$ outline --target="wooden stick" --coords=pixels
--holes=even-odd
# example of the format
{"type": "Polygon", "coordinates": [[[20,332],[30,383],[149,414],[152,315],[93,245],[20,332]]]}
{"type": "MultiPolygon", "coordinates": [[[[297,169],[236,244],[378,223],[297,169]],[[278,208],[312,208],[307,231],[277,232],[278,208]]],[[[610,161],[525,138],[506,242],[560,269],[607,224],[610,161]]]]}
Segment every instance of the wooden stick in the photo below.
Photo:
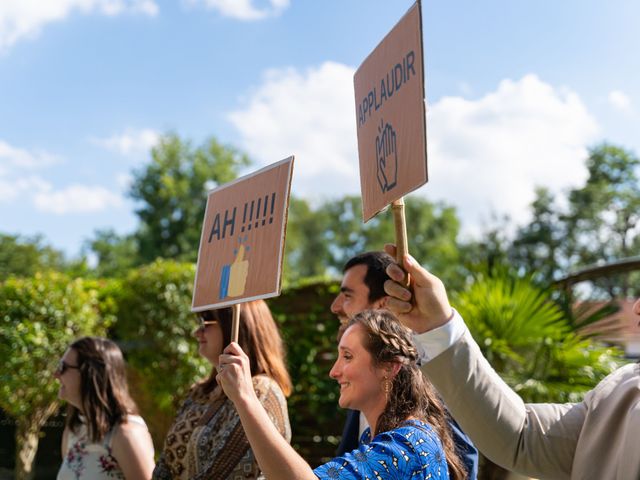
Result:
{"type": "MultiPolygon", "coordinates": [[[[395,228],[396,246],[396,261],[402,268],[404,256],[408,253],[408,245],[406,224],[404,199],[400,198],[392,203],[392,208],[395,228]]],[[[407,274],[403,282],[405,286],[408,286],[410,280],[407,274]]]]}
{"type": "Polygon", "coordinates": [[[238,343],[240,317],[241,307],[240,304],[233,304],[232,307],[232,324],[231,341],[238,343]]]}

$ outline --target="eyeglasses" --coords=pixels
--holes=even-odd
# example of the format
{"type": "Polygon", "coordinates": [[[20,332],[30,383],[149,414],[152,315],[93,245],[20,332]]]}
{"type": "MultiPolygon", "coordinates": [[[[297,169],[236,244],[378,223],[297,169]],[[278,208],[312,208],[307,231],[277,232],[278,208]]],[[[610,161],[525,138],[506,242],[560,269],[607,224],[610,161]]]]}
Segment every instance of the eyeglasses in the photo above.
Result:
{"type": "Polygon", "coordinates": [[[60,360],[57,368],[56,371],[59,375],[63,375],[68,369],[78,369],[81,367],[68,364],[63,360],[60,360]]]}
{"type": "Polygon", "coordinates": [[[217,320],[205,320],[201,318],[200,317],[198,327],[201,329],[206,329],[207,326],[213,325],[219,323],[217,320]]]}

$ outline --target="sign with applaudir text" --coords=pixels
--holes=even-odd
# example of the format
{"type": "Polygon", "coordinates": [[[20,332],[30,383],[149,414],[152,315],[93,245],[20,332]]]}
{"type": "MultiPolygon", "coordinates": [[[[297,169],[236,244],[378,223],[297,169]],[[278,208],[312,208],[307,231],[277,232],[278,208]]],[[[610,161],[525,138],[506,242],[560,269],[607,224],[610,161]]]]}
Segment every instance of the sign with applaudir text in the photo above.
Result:
{"type": "Polygon", "coordinates": [[[420,3],[416,2],[361,65],[354,75],[357,131],[363,214],[364,221],[369,220],[389,204],[426,183],[428,179],[427,165],[425,104],[424,99],[424,75],[420,3]]]}

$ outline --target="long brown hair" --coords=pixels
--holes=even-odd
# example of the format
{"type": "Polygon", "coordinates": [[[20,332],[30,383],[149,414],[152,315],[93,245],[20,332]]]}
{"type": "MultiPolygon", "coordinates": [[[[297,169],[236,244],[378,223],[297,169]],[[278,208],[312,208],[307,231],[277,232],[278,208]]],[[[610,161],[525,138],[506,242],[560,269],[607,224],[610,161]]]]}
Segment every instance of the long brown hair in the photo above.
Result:
{"type": "Polygon", "coordinates": [[[138,414],[137,406],[129,393],[124,359],[120,348],[110,340],[98,337],[84,337],[73,342],[70,346],[77,354],[77,359],[81,380],[80,386],[82,411],[70,404],[68,405],[66,425],[74,432],[82,423],[86,424],[89,439],[94,442],[99,442],[116,425],[125,420],[128,414],[138,414]],[[83,421],[80,416],[84,417],[83,421]]]}
{"type": "MultiPolygon", "coordinates": [[[[285,396],[289,396],[292,391],[292,383],[285,362],[285,350],[279,330],[266,303],[262,299],[241,304],[238,340],[239,345],[248,356],[250,360],[251,376],[262,374],[269,376],[279,385],[285,396]]],[[[232,308],[227,308],[215,310],[210,310],[198,313],[202,319],[208,321],[215,320],[219,322],[223,335],[223,346],[228,345],[231,340],[232,318],[232,308]]],[[[216,372],[214,367],[209,378],[198,386],[206,393],[211,392],[217,384],[215,378],[216,372]]]]}
{"type": "Polygon", "coordinates": [[[378,368],[393,363],[401,365],[399,371],[391,381],[391,386],[386,405],[376,424],[376,434],[396,428],[411,418],[422,420],[431,425],[441,441],[452,480],[467,479],[466,471],[456,451],[446,412],[443,405],[430,382],[423,376],[417,364],[418,353],[412,341],[411,331],[400,323],[393,314],[385,310],[366,310],[352,317],[348,325],[360,324],[365,330],[364,348],[371,354],[374,366],[378,368]]]}

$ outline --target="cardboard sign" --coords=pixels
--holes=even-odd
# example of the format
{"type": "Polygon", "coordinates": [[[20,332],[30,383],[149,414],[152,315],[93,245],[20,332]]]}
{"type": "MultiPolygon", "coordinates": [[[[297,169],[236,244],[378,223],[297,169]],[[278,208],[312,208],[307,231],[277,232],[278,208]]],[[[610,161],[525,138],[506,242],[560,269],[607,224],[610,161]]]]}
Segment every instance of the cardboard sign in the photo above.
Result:
{"type": "Polygon", "coordinates": [[[427,164],[422,35],[420,5],[416,2],[359,67],[354,76],[357,130],[363,213],[363,220],[367,221],[389,204],[426,183],[428,179],[427,164]]]}
{"type": "Polygon", "coordinates": [[[252,300],[277,296],[280,292],[281,277],[287,216],[294,157],[293,156],[244,177],[211,190],[208,197],[199,250],[192,306],[194,312],[223,307],[252,300]]]}

